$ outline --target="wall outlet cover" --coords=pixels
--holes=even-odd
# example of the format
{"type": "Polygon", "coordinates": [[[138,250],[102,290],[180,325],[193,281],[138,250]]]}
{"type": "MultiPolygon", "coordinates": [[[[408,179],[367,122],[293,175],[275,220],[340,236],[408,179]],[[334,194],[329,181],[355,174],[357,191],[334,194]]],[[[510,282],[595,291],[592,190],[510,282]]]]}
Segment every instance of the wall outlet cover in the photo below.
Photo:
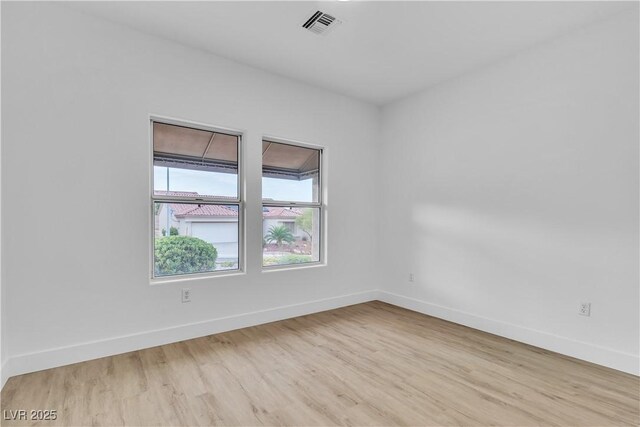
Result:
{"type": "Polygon", "coordinates": [[[582,303],[580,304],[578,314],[584,316],[590,316],[591,303],[587,302],[586,303],[582,303]]]}
{"type": "Polygon", "coordinates": [[[186,303],[191,302],[191,289],[185,288],[186,289],[182,289],[182,303],[186,303]]]}

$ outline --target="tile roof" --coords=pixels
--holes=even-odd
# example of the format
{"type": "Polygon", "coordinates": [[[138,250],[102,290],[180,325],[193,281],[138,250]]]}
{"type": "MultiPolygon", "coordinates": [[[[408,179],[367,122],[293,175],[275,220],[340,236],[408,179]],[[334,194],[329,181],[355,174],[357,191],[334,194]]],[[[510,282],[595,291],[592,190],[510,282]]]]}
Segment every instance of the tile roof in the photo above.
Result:
{"type": "Polygon", "coordinates": [[[192,216],[213,217],[238,217],[238,211],[230,207],[223,205],[197,204],[184,204],[172,203],[170,206],[173,212],[176,217],[192,216]]]}
{"type": "MultiPolygon", "coordinates": [[[[238,217],[238,212],[235,206],[188,203],[169,203],[172,213],[177,217],[193,216],[208,217],[238,217]]],[[[302,214],[302,210],[296,208],[278,207],[263,207],[263,217],[280,219],[295,218],[302,214]]],[[[177,191],[159,191],[157,190],[153,192],[157,195],[180,196],[187,196],[191,197],[199,195],[197,192],[177,191]]],[[[233,200],[232,197],[227,199],[233,200]]],[[[224,200],[226,197],[222,197],[224,200]]]]}
{"type": "Polygon", "coordinates": [[[263,218],[295,218],[302,214],[302,210],[294,208],[278,207],[267,207],[263,209],[263,218]]]}
{"type": "MultiPolygon", "coordinates": [[[[237,217],[238,213],[236,209],[223,205],[218,205],[200,204],[202,205],[172,203],[170,206],[175,217],[195,216],[208,217],[237,217]]],[[[263,210],[263,218],[286,219],[290,218],[294,219],[303,213],[298,209],[292,209],[280,207],[276,208],[270,207],[263,210]]]]}
{"type": "MultiPolygon", "coordinates": [[[[187,203],[169,203],[172,213],[177,217],[191,216],[218,217],[237,217],[238,213],[237,210],[230,206],[205,204],[187,203]]],[[[190,197],[199,196],[199,192],[181,191],[174,191],[154,190],[155,195],[164,196],[188,196],[190,197]]],[[[224,199],[234,200],[234,197],[218,197],[224,199]]]]}

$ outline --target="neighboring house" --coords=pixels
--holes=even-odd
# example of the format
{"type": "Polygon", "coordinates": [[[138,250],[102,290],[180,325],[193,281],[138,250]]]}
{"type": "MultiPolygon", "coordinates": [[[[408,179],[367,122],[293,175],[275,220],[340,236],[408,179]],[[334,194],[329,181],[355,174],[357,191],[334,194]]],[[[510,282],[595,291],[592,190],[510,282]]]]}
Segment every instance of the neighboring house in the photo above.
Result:
{"type": "Polygon", "coordinates": [[[278,207],[263,207],[263,237],[267,235],[269,230],[273,226],[286,226],[296,238],[301,239],[307,236],[305,232],[295,224],[295,219],[303,213],[299,210],[294,208],[293,209],[278,207]]]}
{"type": "Polygon", "coordinates": [[[220,205],[203,205],[170,203],[163,204],[158,215],[159,219],[160,235],[162,229],[168,230],[172,227],[177,228],[179,235],[196,237],[212,244],[217,250],[219,260],[237,260],[238,256],[238,211],[232,208],[220,205]]]}
{"type": "MultiPolygon", "coordinates": [[[[164,203],[156,214],[156,236],[162,236],[163,229],[167,235],[171,227],[178,229],[179,235],[197,237],[212,244],[218,251],[218,260],[237,260],[238,254],[238,213],[235,207],[220,205],[204,205],[177,203],[164,203]]],[[[263,211],[263,237],[267,234],[270,227],[283,225],[289,228],[294,236],[301,239],[306,236],[305,232],[295,224],[296,217],[302,213],[296,209],[265,207],[263,211]]],[[[197,193],[175,192],[161,192],[166,195],[197,195],[197,193]]]]}

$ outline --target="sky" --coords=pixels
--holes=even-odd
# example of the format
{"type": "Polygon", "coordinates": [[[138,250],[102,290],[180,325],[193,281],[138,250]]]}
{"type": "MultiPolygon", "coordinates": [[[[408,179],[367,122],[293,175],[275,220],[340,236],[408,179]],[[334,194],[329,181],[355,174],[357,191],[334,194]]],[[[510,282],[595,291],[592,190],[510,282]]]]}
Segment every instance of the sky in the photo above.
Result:
{"type": "MultiPolygon", "coordinates": [[[[182,169],[154,166],[154,190],[167,190],[167,169],[169,169],[169,191],[194,191],[202,195],[209,195],[235,197],[237,193],[237,175],[216,172],[182,169]]],[[[312,202],[312,179],[298,181],[262,177],[263,198],[302,202],[312,202]]]]}

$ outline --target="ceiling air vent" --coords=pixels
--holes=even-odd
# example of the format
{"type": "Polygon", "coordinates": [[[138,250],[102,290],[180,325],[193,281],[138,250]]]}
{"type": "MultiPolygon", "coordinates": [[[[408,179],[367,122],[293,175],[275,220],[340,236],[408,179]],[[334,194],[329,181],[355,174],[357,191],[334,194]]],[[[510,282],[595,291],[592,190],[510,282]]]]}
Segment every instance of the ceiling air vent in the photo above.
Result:
{"type": "Polygon", "coordinates": [[[304,28],[317,34],[326,34],[329,30],[338,25],[342,22],[331,15],[320,11],[317,11],[311,15],[311,17],[301,26],[304,28]]]}

